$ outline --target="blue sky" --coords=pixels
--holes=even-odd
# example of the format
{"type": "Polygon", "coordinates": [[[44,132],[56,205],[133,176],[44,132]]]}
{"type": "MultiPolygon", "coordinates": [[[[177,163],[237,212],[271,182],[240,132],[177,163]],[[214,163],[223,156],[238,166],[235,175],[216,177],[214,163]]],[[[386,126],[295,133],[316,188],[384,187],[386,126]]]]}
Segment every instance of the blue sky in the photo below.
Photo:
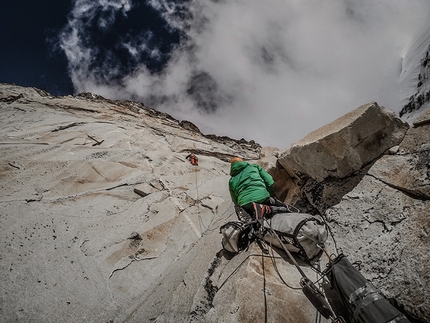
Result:
{"type": "MultiPolygon", "coordinates": [[[[69,22],[73,19],[72,10],[79,5],[79,1],[63,0],[45,0],[31,1],[16,0],[0,2],[0,82],[13,83],[24,86],[33,86],[41,88],[55,95],[73,94],[75,90],[69,74],[69,60],[60,45],[60,36],[63,30],[68,28],[69,22]]],[[[92,66],[93,71],[103,66],[107,69],[106,63],[108,54],[112,55],[111,64],[119,68],[119,73],[123,75],[130,72],[139,64],[146,63],[152,71],[159,71],[168,59],[172,46],[179,42],[179,32],[171,29],[156,10],[142,1],[136,1],[125,17],[113,7],[112,10],[105,10],[94,0],[94,18],[86,20],[86,45],[90,47],[97,47],[101,49],[94,60],[99,63],[92,66]],[[146,34],[148,46],[155,46],[159,51],[159,56],[155,60],[144,53],[136,60],[127,55],[127,50],[117,45],[124,39],[134,39],[146,34]],[[106,19],[112,14],[115,18],[109,26],[102,27],[98,25],[102,18],[106,19]]]]}
{"type": "Polygon", "coordinates": [[[67,74],[67,61],[65,56],[58,52],[53,51],[53,46],[49,43],[49,39],[55,40],[57,33],[67,22],[66,17],[72,6],[69,1],[44,0],[32,1],[14,0],[14,1],[0,1],[0,82],[13,83],[24,86],[34,86],[60,94],[65,94],[73,91],[73,86],[67,74]]]}
{"type": "Polygon", "coordinates": [[[39,87],[57,95],[90,91],[114,99],[131,99],[168,113],[180,120],[190,120],[204,132],[256,141],[262,144],[284,148],[317,128],[366,103],[374,101],[394,111],[400,111],[402,98],[399,79],[402,68],[402,60],[414,37],[428,27],[430,4],[427,0],[270,0],[224,1],[120,0],[30,1],[17,0],[0,2],[0,82],[39,87]]]}

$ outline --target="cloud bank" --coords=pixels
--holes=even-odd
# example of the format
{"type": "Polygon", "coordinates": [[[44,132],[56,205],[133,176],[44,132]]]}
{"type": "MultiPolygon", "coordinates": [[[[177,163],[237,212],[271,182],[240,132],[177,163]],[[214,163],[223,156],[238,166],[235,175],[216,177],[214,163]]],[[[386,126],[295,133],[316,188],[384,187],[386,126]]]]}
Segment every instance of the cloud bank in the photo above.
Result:
{"type": "MultiPolygon", "coordinates": [[[[253,139],[263,145],[284,148],[321,126],[328,123],[363,104],[373,101],[395,111],[400,111],[401,94],[399,83],[403,55],[413,37],[425,28],[430,8],[428,1],[412,0],[323,0],[246,0],[179,1],[157,0],[140,1],[126,0],[77,0],[69,17],[69,22],[60,35],[60,45],[68,59],[71,78],[77,92],[90,91],[109,98],[138,100],[155,109],[166,112],[178,119],[192,121],[206,134],[212,133],[238,138],[253,139]],[[177,35],[177,41],[161,44],[157,37],[157,30],[143,30],[136,34],[126,28],[115,29],[117,22],[124,26],[136,10],[144,6],[151,14],[160,17],[165,35],[177,35]]],[[[146,21],[150,16],[142,16],[140,21],[146,21]]]]}

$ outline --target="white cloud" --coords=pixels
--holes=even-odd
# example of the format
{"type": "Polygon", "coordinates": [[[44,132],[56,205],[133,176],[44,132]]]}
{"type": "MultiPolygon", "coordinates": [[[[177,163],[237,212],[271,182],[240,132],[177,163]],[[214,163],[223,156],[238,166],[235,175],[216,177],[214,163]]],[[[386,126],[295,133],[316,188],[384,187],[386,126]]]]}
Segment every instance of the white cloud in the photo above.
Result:
{"type": "MultiPolygon", "coordinates": [[[[168,64],[161,73],[153,74],[144,66],[140,66],[131,74],[124,77],[120,83],[94,77],[101,71],[91,70],[92,52],[98,49],[82,45],[86,30],[84,19],[92,18],[97,7],[112,12],[120,10],[125,14],[132,8],[132,2],[124,0],[115,5],[113,1],[82,1],[77,1],[62,43],[63,48],[69,59],[73,83],[78,91],[91,91],[109,97],[138,99],[154,108],[168,112],[178,119],[187,119],[198,125],[203,132],[255,140],[262,144],[285,148],[315,129],[372,100],[397,112],[400,108],[399,76],[401,69],[401,58],[412,37],[425,26],[429,3],[417,0],[343,0],[300,0],[195,1],[185,2],[153,0],[147,2],[158,10],[173,28],[180,28],[187,36],[187,40],[176,47],[168,64]],[[184,15],[187,4],[190,15],[184,15]]],[[[123,43],[135,57],[138,51],[152,50],[158,56],[157,49],[148,49],[143,42],[123,43]]]]}

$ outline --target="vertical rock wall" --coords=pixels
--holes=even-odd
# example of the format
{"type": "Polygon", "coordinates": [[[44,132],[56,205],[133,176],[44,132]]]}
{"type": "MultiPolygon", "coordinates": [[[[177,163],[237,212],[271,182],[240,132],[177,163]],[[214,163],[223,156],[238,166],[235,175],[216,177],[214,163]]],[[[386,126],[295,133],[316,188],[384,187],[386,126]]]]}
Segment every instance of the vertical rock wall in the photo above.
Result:
{"type": "MultiPolygon", "coordinates": [[[[260,147],[257,143],[223,137],[205,136],[187,122],[181,122],[134,102],[109,100],[87,93],[74,97],[53,97],[36,89],[0,84],[0,270],[0,320],[6,322],[256,322],[266,317],[268,322],[314,322],[316,311],[301,293],[293,292],[282,284],[269,259],[262,258],[260,249],[252,249],[230,260],[222,256],[220,226],[230,220],[236,220],[228,189],[230,157],[240,156],[248,160],[258,160],[260,147]],[[194,167],[186,158],[190,151],[198,155],[199,165],[194,167]]],[[[278,268],[292,284],[297,284],[296,273],[289,263],[278,258],[278,268]]]]}

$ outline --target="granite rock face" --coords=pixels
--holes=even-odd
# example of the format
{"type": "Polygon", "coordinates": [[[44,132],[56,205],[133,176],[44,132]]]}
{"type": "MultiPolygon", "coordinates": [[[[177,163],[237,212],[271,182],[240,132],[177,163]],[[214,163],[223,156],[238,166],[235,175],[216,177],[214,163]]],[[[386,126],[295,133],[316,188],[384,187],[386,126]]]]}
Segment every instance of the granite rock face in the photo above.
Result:
{"type": "MultiPolygon", "coordinates": [[[[260,249],[253,249],[230,260],[222,255],[219,227],[230,220],[236,220],[228,189],[230,157],[240,156],[247,160],[258,160],[261,147],[254,142],[201,134],[197,127],[188,122],[181,122],[136,102],[107,100],[91,93],[84,93],[75,97],[54,97],[37,89],[0,84],[0,243],[1,249],[0,316],[4,322],[250,322],[266,315],[267,322],[279,322],[278,318],[285,318],[285,322],[314,322],[316,311],[303,295],[283,285],[267,258],[262,258],[260,249]],[[189,153],[198,154],[199,166],[193,166],[186,158],[189,153]],[[262,302],[266,294],[268,302],[262,302]]],[[[277,258],[279,269],[292,284],[298,284],[296,271],[290,263],[277,258]]]]}

